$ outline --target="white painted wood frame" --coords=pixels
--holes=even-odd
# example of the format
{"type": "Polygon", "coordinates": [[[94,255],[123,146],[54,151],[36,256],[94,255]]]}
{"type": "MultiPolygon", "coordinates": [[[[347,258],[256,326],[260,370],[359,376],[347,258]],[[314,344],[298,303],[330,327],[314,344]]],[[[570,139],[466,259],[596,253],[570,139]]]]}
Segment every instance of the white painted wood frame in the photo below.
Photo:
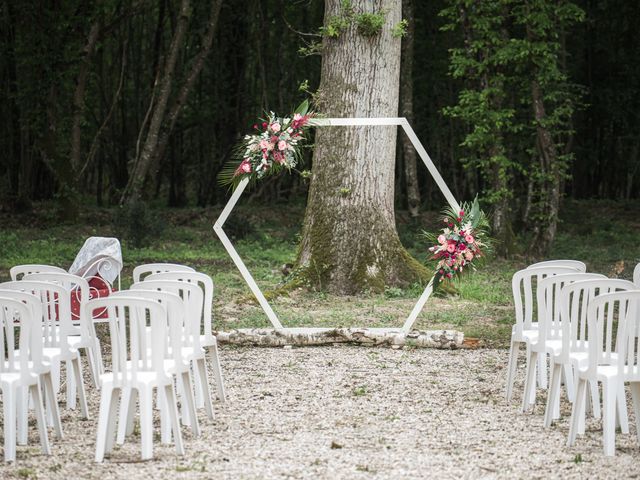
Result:
{"type": "MultiPolygon", "coordinates": [[[[443,194],[449,205],[457,211],[461,210],[460,206],[412,128],[405,117],[401,117],[395,118],[312,118],[308,124],[317,128],[336,126],[401,126],[415,148],[420,157],[443,194]]],[[[273,310],[224,231],[223,226],[250,181],[246,178],[240,182],[215,223],[213,228],[219,238],[270,321],[274,328],[279,329],[284,328],[273,310]]],[[[433,276],[404,323],[401,331],[405,334],[410,332],[419,314],[423,309],[433,290],[433,276]]]]}

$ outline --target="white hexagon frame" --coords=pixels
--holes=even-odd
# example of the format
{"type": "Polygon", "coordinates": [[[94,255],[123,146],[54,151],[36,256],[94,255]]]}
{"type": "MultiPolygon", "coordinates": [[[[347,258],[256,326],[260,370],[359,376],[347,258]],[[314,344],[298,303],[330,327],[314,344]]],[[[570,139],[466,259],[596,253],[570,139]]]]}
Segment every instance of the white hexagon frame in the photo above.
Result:
{"type": "MultiPolygon", "coordinates": [[[[311,126],[319,127],[342,126],[401,126],[445,197],[450,206],[456,210],[460,210],[460,206],[412,128],[405,117],[401,117],[395,118],[315,118],[310,121],[311,126]]],[[[223,229],[224,224],[233,209],[244,191],[249,181],[246,177],[240,182],[215,223],[213,228],[247,284],[258,301],[274,328],[280,330],[285,329],[258,286],[223,229]]],[[[421,295],[403,326],[401,332],[405,334],[409,333],[419,314],[432,293],[434,277],[432,278],[421,295]]]]}

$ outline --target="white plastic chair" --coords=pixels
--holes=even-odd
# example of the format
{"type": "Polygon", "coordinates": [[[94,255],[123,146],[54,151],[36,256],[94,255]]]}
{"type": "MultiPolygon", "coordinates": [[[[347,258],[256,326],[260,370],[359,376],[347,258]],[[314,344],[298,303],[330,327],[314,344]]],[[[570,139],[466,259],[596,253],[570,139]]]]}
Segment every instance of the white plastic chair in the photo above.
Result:
{"type": "Polygon", "coordinates": [[[185,265],[170,263],[150,263],[136,266],[133,271],[133,279],[134,283],[140,282],[143,276],[150,274],[169,272],[195,272],[194,268],[185,265]]]}
{"type": "MultiPolygon", "coordinates": [[[[542,355],[545,359],[549,356],[551,363],[552,384],[557,388],[555,392],[549,391],[545,416],[545,425],[553,419],[559,418],[559,395],[551,395],[559,392],[562,373],[564,372],[567,395],[570,401],[574,400],[575,394],[573,378],[573,371],[570,362],[555,362],[561,354],[563,345],[565,320],[569,326],[570,317],[561,317],[561,291],[564,286],[577,282],[587,280],[607,280],[603,274],[581,273],[567,273],[547,277],[539,282],[536,296],[539,315],[539,334],[531,343],[530,355],[527,363],[531,367],[531,361],[542,355]]],[[[532,370],[530,367],[525,380],[525,388],[536,388],[532,370]]],[[[527,409],[527,404],[523,403],[523,411],[527,409]]]]}
{"type": "Polygon", "coordinates": [[[84,307],[88,316],[93,309],[106,307],[109,313],[108,318],[112,356],[111,370],[101,375],[101,395],[95,458],[95,462],[103,462],[105,454],[111,451],[113,446],[118,416],[118,395],[121,391],[129,389],[136,391],[139,398],[141,445],[141,458],[145,460],[153,457],[153,390],[163,391],[166,402],[166,411],[171,423],[177,453],[183,456],[184,450],[178,418],[177,404],[173,386],[173,377],[165,371],[164,362],[167,349],[167,310],[158,301],[119,295],[89,301],[84,307]],[[148,330],[151,337],[150,342],[147,336],[148,330]]]}
{"type": "MultiPolygon", "coordinates": [[[[184,418],[189,419],[183,423],[191,425],[192,430],[195,437],[200,435],[199,424],[195,410],[195,402],[190,371],[190,359],[183,354],[183,342],[187,330],[185,322],[187,309],[185,300],[176,294],[166,291],[147,289],[137,289],[113,293],[115,297],[123,296],[148,299],[161,303],[167,311],[168,329],[167,350],[165,354],[163,367],[167,373],[175,377],[183,408],[184,418]]],[[[116,443],[124,444],[125,437],[133,432],[134,424],[133,411],[135,407],[135,396],[130,389],[123,389],[120,405],[120,423],[119,421],[116,443]]],[[[170,421],[166,414],[165,404],[166,400],[162,397],[159,402],[162,414],[161,431],[161,441],[166,444],[171,442],[170,421]]],[[[179,285],[187,285],[199,291],[199,287],[175,281],[179,285]]],[[[151,332],[147,329],[147,340],[151,341],[151,332]]]]}
{"type": "MultiPolygon", "coordinates": [[[[520,346],[524,345],[527,350],[527,359],[531,341],[538,337],[538,322],[533,320],[536,313],[536,301],[535,290],[539,281],[548,276],[559,274],[576,272],[575,268],[560,266],[543,267],[523,269],[515,273],[512,279],[512,287],[515,309],[515,323],[512,328],[506,386],[506,400],[511,401],[520,346]]],[[[546,374],[539,369],[540,375],[539,383],[543,386],[542,376],[546,380],[546,374]]],[[[529,395],[535,395],[534,389],[529,395]]]]}
{"type": "Polygon", "coordinates": [[[551,267],[556,266],[562,266],[571,267],[575,269],[580,272],[586,272],[586,265],[584,262],[576,260],[566,260],[561,259],[557,260],[548,260],[535,263],[528,266],[527,268],[551,267]]]}
{"type": "MultiPolygon", "coordinates": [[[[208,275],[198,272],[167,272],[148,275],[144,281],[161,280],[165,280],[184,281],[195,284],[200,285],[204,293],[204,304],[200,314],[198,316],[200,323],[200,345],[208,351],[213,367],[213,373],[216,383],[218,400],[224,403],[226,398],[221,367],[219,357],[216,338],[212,332],[212,311],[214,284],[212,279],[208,275]]],[[[203,406],[203,396],[197,395],[196,399],[198,408],[203,406]]],[[[200,383],[196,379],[196,386],[200,383]]]]}
{"type": "MultiPolygon", "coordinates": [[[[64,286],[48,282],[20,280],[10,282],[0,283],[0,290],[9,290],[21,292],[32,293],[39,297],[42,305],[41,330],[44,343],[43,354],[44,359],[51,363],[53,384],[55,392],[58,393],[60,388],[60,367],[62,362],[66,362],[68,368],[66,374],[68,383],[72,375],[77,389],[82,417],[88,419],[88,410],[82,373],[79,351],[69,344],[68,337],[77,334],[71,321],[70,304],[70,293],[64,286]]],[[[66,399],[68,408],[75,408],[75,393],[68,389],[66,399]]]]}
{"type": "Polygon", "coordinates": [[[36,273],[69,273],[62,268],[56,266],[35,264],[27,264],[15,266],[10,269],[10,277],[12,281],[18,280],[24,275],[36,273]]]}
{"type": "MultiPolygon", "coordinates": [[[[537,286],[536,299],[538,314],[538,335],[531,339],[527,363],[528,367],[525,379],[525,392],[534,391],[533,395],[528,398],[523,397],[522,409],[523,413],[531,406],[535,404],[535,371],[539,356],[543,356],[546,365],[547,354],[551,357],[562,348],[562,325],[560,317],[560,291],[563,286],[580,280],[605,279],[605,275],[575,272],[548,276],[540,281],[537,286]]],[[[569,400],[573,400],[574,396],[573,373],[570,363],[566,363],[557,373],[561,374],[563,370],[569,400]]],[[[553,418],[559,418],[559,400],[554,405],[553,418]]]]}
{"type": "MultiPolygon", "coordinates": [[[[71,319],[75,332],[67,336],[70,347],[80,350],[85,350],[91,373],[94,387],[99,388],[98,380],[100,375],[103,371],[100,342],[96,334],[95,328],[92,317],[88,318],[84,317],[82,305],[91,299],[91,288],[85,278],[67,273],[37,273],[24,275],[23,280],[44,281],[61,285],[69,291],[71,297],[75,297],[78,301],[80,309],[77,321],[72,314],[71,319]]],[[[68,384],[73,394],[75,385],[68,384]]]]}
{"type": "MultiPolygon", "coordinates": [[[[32,305],[38,301],[24,303],[20,299],[0,296],[0,388],[3,398],[4,452],[5,461],[16,461],[16,428],[18,407],[21,401],[20,389],[27,388],[34,404],[42,451],[47,455],[51,454],[49,443],[43,403],[41,395],[40,382],[44,384],[47,394],[53,396],[50,372],[42,359],[42,338],[39,333],[40,322],[33,315],[32,305]],[[15,338],[16,329],[18,334],[17,352],[15,338]],[[18,327],[17,329],[15,319],[18,319],[18,327]]],[[[57,433],[61,437],[59,413],[56,417],[57,433]]],[[[54,400],[53,405],[58,406],[54,400]]],[[[56,408],[53,415],[57,414],[56,408]]]]}
{"type": "MultiPolygon", "coordinates": [[[[620,407],[617,397],[623,389],[625,382],[630,382],[637,427],[640,427],[640,339],[637,334],[640,327],[640,290],[602,294],[595,298],[589,305],[587,316],[588,329],[590,333],[588,362],[586,368],[578,368],[577,396],[573,406],[568,442],[569,447],[573,445],[579,429],[580,418],[584,416],[586,386],[588,381],[596,381],[602,383],[603,391],[603,439],[604,455],[615,456],[615,436],[616,410],[620,407]]],[[[640,441],[640,428],[636,431],[640,441]]]]}
{"type": "Polygon", "coordinates": [[[633,277],[633,281],[636,286],[640,287],[640,263],[638,263],[635,268],[634,271],[633,277]]]}
{"type": "MultiPolygon", "coordinates": [[[[560,380],[560,366],[570,364],[574,372],[587,367],[588,359],[589,331],[587,327],[587,313],[590,302],[599,295],[621,291],[627,291],[636,289],[635,284],[626,280],[603,278],[599,279],[580,280],[569,284],[565,284],[560,293],[560,315],[562,322],[562,343],[560,349],[555,349],[551,355],[551,378],[544,423],[547,428],[551,424],[550,406],[559,400],[560,380]]],[[[597,382],[589,381],[591,404],[595,418],[600,418],[600,397],[597,382]]],[[[628,431],[628,423],[626,414],[626,399],[620,395],[620,423],[623,431],[628,431]]],[[[580,425],[579,434],[584,432],[584,416],[580,425]]]]}
{"type": "Polygon", "coordinates": [[[197,284],[182,281],[168,280],[147,280],[131,286],[131,293],[143,293],[147,290],[167,292],[171,292],[183,300],[182,306],[183,310],[181,317],[184,323],[184,330],[182,336],[181,355],[192,367],[195,377],[197,397],[202,398],[203,402],[200,406],[204,407],[209,418],[213,420],[213,409],[205,359],[205,351],[200,342],[200,321],[203,302],[203,291],[197,284]]]}

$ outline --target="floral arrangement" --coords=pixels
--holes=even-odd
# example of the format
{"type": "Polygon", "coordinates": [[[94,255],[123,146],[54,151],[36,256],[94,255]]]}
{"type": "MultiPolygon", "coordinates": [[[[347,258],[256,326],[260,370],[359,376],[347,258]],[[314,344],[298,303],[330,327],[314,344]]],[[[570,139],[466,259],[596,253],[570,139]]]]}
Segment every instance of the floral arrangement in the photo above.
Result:
{"type": "Polygon", "coordinates": [[[286,169],[290,171],[300,163],[301,157],[301,145],[306,139],[304,135],[308,127],[308,121],[314,115],[309,111],[309,105],[306,99],[290,117],[279,117],[271,111],[262,122],[253,126],[255,133],[245,136],[236,149],[233,163],[221,173],[221,183],[231,185],[235,188],[242,178],[258,180],[286,169]]]}
{"type": "Polygon", "coordinates": [[[443,211],[443,219],[446,226],[440,235],[426,234],[427,238],[436,244],[428,249],[433,255],[431,259],[435,264],[433,287],[434,291],[443,280],[461,276],[464,272],[475,269],[478,261],[489,253],[491,241],[488,237],[489,224],[485,215],[480,209],[477,197],[472,204],[463,203],[459,212],[452,208],[448,208],[443,211]]]}

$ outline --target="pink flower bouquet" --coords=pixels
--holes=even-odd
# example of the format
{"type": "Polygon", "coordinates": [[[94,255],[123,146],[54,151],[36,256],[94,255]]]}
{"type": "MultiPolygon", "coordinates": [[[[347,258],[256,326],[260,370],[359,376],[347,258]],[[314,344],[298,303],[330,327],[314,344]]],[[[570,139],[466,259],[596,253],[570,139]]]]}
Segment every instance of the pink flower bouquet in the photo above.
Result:
{"type": "Polygon", "coordinates": [[[459,211],[449,208],[443,212],[443,219],[446,226],[439,235],[426,234],[427,238],[435,244],[428,249],[432,254],[431,260],[435,265],[433,289],[437,288],[441,281],[462,275],[465,271],[475,270],[477,264],[480,259],[486,256],[490,249],[490,241],[488,237],[488,222],[484,213],[480,210],[477,197],[472,204],[464,203],[459,211]]]}

